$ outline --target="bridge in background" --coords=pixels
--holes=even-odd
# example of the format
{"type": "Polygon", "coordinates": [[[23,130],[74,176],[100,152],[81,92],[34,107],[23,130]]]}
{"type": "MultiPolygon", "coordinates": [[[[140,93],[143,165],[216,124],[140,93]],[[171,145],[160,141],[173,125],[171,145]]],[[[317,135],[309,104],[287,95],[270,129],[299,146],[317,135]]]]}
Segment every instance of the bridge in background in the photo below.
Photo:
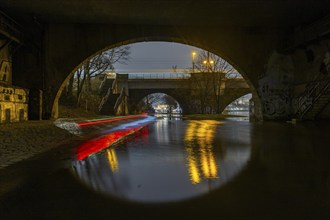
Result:
{"type": "Polygon", "coordinates": [[[104,50],[131,43],[157,41],[176,42],[198,47],[220,56],[230,63],[242,74],[252,90],[255,119],[284,120],[292,118],[330,118],[330,47],[330,0],[322,0],[280,1],[276,0],[260,1],[232,0],[193,2],[188,0],[174,1],[137,1],[79,0],[50,0],[46,1],[22,0],[9,1],[1,0],[0,25],[0,83],[29,89],[28,110],[30,119],[58,117],[58,101],[63,89],[76,68],[88,59],[104,50]]]}
{"type": "MultiPolygon", "coordinates": [[[[196,98],[197,88],[193,86],[194,82],[203,80],[207,75],[213,73],[146,73],[140,73],[138,74],[134,73],[132,74],[118,74],[105,77],[100,87],[100,93],[103,97],[99,109],[102,114],[126,114],[134,112],[138,103],[146,96],[153,93],[164,93],[172,97],[178,101],[184,113],[200,113],[196,107],[198,104],[198,98],[196,98]]],[[[238,98],[252,92],[249,86],[243,78],[227,78],[222,81],[219,91],[221,103],[221,112],[232,102],[238,98]]]]}

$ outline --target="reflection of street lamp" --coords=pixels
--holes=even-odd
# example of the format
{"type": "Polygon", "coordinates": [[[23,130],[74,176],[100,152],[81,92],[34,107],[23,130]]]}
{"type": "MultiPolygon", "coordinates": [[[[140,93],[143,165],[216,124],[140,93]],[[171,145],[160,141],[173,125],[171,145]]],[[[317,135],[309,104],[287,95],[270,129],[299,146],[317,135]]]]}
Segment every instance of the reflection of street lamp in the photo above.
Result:
{"type": "Polygon", "coordinates": [[[193,72],[195,72],[195,64],[194,60],[196,55],[196,52],[192,52],[192,64],[193,72]]]}

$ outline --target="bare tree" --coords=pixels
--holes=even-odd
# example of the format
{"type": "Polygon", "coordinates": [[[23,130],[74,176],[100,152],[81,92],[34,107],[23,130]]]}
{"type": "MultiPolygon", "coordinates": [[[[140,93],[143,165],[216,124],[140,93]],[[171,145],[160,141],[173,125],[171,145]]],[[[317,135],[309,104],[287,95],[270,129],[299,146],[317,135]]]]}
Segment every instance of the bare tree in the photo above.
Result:
{"type": "Polygon", "coordinates": [[[122,46],[109,50],[105,51],[95,56],[84,64],[87,66],[85,74],[87,79],[86,91],[91,91],[91,79],[95,77],[104,73],[105,71],[114,70],[114,68],[113,64],[117,63],[124,64],[130,59],[129,54],[130,56],[130,46],[122,46]]]}
{"type": "Polygon", "coordinates": [[[192,87],[196,89],[195,93],[199,97],[200,105],[200,109],[201,113],[205,113],[205,109],[207,105],[211,105],[213,109],[211,110],[217,113],[222,113],[220,112],[221,100],[221,95],[223,95],[224,89],[224,83],[227,78],[235,78],[239,76],[238,72],[226,61],[220,57],[207,51],[202,51],[198,56],[196,61],[194,64],[194,71],[196,76],[192,78],[192,87]]]}
{"type": "Polygon", "coordinates": [[[114,71],[114,63],[121,63],[121,64],[125,63],[130,60],[129,54],[130,56],[130,46],[121,46],[100,53],[90,59],[82,64],[73,75],[74,81],[69,82],[67,93],[72,95],[72,91],[68,91],[74,87],[69,84],[75,82],[76,86],[76,105],[80,107],[81,98],[83,92],[90,93],[92,90],[91,79],[102,74],[106,71],[114,71]]]}
{"type": "Polygon", "coordinates": [[[200,72],[192,74],[192,75],[189,82],[190,82],[190,88],[193,98],[194,103],[191,104],[194,108],[198,107],[192,111],[195,112],[202,113],[202,114],[206,113],[206,109],[209,102],[210,102],[212,91],[211,85],[212,85],[211,77],[209,77],[209,74],[200,72]]]}

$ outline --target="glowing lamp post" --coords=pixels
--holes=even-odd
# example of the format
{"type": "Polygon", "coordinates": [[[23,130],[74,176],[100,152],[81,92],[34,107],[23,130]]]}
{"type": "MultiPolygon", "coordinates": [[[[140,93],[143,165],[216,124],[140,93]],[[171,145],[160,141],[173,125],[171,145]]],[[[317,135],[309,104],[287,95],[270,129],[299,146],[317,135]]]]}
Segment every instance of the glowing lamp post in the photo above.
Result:
{"type": "Polygon", "coordinates": [[[192,64],[193,72],[195,72],[195,64],[194,60],[196,55],[196,52],[192,52],[192,64]]]}
{"type": "Polygon", "coordinates": [[[214,61],[212,60],[205,60],[204,59],[203,64],[206,66],[207,72],[211,72],[211,67],[214,63],[214,61]]]}

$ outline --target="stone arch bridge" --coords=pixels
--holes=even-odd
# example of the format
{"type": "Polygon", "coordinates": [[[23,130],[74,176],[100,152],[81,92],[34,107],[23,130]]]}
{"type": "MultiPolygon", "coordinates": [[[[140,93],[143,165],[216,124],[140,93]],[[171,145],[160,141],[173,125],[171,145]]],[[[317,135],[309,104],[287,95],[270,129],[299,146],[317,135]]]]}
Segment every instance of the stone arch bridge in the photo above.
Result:
{"type": "Polygon", "coordinates": [[[164,41],[188,44],[211,52],[223,58],[235,67],[246,80],[252,90],[256,119],[285,120],[293,117],[300,118],[330,118],[330,24],[330,0],[317,0],[286,1],[270,0],[266,1],[226,0],[221,1],[205,0],[201,3],[188,0],[172,1],[137,1],[79,0],[50,0],[46,1],[32,0],[21,0],[9,1],[1,0],[0,25],[0,62],[2,71],[0,80],[2,84],[18,86],[29,89],[29,119],[58,117],[58,100],[67,81],[82,63],[102,51],[121,45],[139,42],[154,41],[164,41]],[[3,66],[7,60],[13,68],[3,66]]]}
{"type": "MultiPolygon", "coordinates": [[[[192,88],[192,81],[198,80],[202,77],[213,73],[204,73],[186,74],[180,74],[174,73],[165,75],[160,73],[156,73],[154,74],[116,74],[116,77],[111,76],[111,78],[105,77],[100,87],[103,98],[99,108],[101,113],[106,114],[125,114],[132,113],[135,109],[138,103],[146,96],[153,93],[164,93],[172,97],[178,101],[184,113],[198,113],[194,104],[197,101],[193,94],[199,88],[192,88]]],[[[226,79],[222,81],[220,97],[221,102],[220,107],[221,112],[232,102],[238,98],[252,92],[249,86],[243,78],[235,78],[233,79],[226,79]]]]}

